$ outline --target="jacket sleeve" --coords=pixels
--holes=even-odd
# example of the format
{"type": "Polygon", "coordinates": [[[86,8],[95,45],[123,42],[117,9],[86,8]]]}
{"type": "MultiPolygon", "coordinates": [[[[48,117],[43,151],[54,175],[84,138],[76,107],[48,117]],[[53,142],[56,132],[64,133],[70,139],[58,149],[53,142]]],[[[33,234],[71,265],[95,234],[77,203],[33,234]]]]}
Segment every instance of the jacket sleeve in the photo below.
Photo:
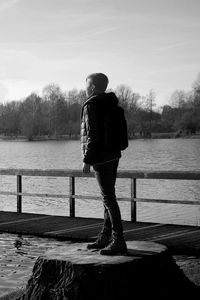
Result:
{"type": "Polygon", "coordinates": [[[97,155],[98,150],[100,143],[99,134],[99,130],[97,112],[97,108],[95,104],[93,103],[89,103],[84,107],[85,113],[84,111],[85,116],[86,136],[85,155],[84,154],[83,162],[87,163],[92,165],[94,162],[97,155]]]}

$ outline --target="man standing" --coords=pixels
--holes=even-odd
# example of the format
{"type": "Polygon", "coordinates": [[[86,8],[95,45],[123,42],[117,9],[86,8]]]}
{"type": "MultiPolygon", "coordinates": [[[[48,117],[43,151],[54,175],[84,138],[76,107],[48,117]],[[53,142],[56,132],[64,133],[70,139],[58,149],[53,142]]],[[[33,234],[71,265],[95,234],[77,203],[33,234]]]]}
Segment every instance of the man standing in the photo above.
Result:
{"type": "Polygon", "coordinates": [[[104,210],[104,222],[103,227],[98,237],[94,243],[88,244],[88,249],[101,249],[100,254],[107,255],[121,254],[126,253],[127,249],[126,243],[124,239],[120,210],[116,199],[115,190],[115,185],[119,160],[121,156],[121,151],[118,149],[107,149],[105,142],[105,122],[108,110],[114,109],[118,104],[118,100],[116,96],[113,92],[105,93],[108,83],[108,79],[106,75],[102,73],[95,73],[88,76],[86,80],[86,94],[88,98],[82,107],[81,122],[81,141],[83,157],[83,172],[86,173],[90,172],[90,167],[93,166],[96,178],[100,188],[103,200],[104,210]]]}

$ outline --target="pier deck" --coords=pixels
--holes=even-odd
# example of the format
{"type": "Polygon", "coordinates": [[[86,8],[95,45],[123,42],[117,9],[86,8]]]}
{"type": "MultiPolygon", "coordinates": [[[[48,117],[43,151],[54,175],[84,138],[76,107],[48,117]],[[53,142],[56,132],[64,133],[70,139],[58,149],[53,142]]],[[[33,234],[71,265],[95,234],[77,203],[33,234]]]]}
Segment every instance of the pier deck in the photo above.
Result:
{"type": "MultiPolygon", "coordinates": [[[[21,235],[33,235],[51,238],[76,241],[93,241],[102,227],[103,219],[86,218],[76,217],[75,218],[64,216],[55,216],[49,215],[28,213],[4,212],[0,211],[0,232],[13,233],[21,235]]],[[[186,254],[191,253],[196,254],[200,254],[200,227],[194,226],[190,226],[169,224],[138,222],[123,221],[125,237],[127,241],[137,240],[140,241],[152,241],[166,245],[173,254],[186,254]]]]}

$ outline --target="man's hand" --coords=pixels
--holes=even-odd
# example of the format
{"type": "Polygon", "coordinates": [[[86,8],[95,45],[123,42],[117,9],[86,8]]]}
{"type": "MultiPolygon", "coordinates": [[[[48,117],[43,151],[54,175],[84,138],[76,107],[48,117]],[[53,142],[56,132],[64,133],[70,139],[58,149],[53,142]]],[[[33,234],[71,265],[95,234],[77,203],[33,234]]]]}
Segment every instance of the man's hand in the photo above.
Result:
{"type": "Polygon", "coordinates": [[[83,163],[83,169],[82,167],[83,173],[90,173],[90,165],[85,163],[83,163]]]}

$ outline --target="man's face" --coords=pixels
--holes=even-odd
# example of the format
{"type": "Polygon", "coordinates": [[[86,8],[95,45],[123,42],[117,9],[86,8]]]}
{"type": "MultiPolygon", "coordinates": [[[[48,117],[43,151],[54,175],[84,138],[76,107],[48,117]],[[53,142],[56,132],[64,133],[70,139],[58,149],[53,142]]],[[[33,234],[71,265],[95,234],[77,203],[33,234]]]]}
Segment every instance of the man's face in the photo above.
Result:
{"type": "Polygon", "coordinates": [[[86,82],[86,93],[87,97],[90,97],[91,96],[93,92],[95,87],[94,88],[94,84],[93,84],[91,79],[89,77],[86,82]]]}

